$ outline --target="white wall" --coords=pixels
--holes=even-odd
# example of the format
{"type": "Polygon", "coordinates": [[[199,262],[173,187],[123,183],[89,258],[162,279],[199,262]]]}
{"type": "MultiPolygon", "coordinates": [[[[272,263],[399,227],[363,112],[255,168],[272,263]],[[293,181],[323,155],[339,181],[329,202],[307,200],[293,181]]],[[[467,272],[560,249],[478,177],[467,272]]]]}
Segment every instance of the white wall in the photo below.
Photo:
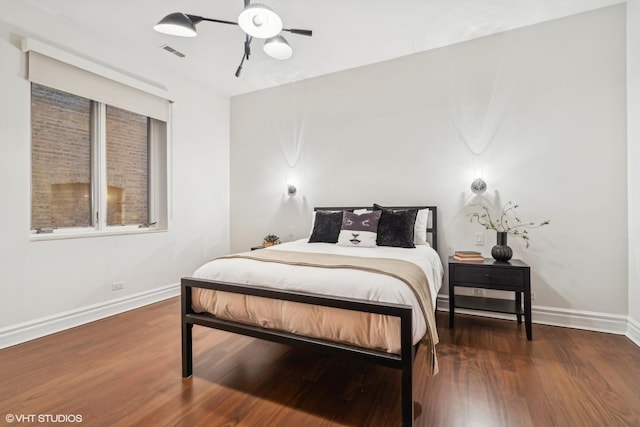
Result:
{"type": "Polygon", "coordinates": [[[215,255],[229,252],[229,101],[189,83],[186,79],[164,74],[161,68],[143,62],[135,52],[128,52],[55,24],[45,17],[26,9],[1,14],[13,19],[12,23],[0,21],[0,154],[0,268],[2,283],[0,287],[0,347],[25,339],[125,309],[137,304],[177,294],[180,277],[191,274],[198,266],[215,255]],[[30,242],[30,84],[24,77],[25,59],[18,47],[18,37],[28,33],[44,40],[90,56],[112,66],[166,85],[174,99],[170,161],[170,182],[169,231],[143,235],[118,236],[30,242]],[[111,291],[112,282],[124,282],[124,290],[111,291]]]}
{"type": "Polygon", "coordinates": [[[640,31],[640,0],[627,0],[627,93],[628,147],[629,201],[629,291],[628,295],[630,324],[628,335],[640,346],[640,167],[640,31]]]}
{"type": "MultiPolygon", "coordinates": [[[[541,309],[570,318],[574,313],[604,312],[614,320],[625,317],[628,309],[627,262],[627,204],[625,66],[625,6],[618,5],[415,55],[232,98],[231,105],[231,249],[238,252],[260,243],[263,235],[273,232],[288,240],[305,237],[310,229],[310,215],[313,205],[434,204],[440,207],[440,252],[443,259],[457,249],[473,249],[473,234],[484,230],[467,222],[465,206],[474,200],[468,188],[477,173],[481,173],[490,187],[482,199],[491,203],[512,200],[520,204],[520,215],[526,220],[551,219],[551,226],[532,231],[532,245],[527,251],[516,239],[509,240],[516,256],[530,263],[539,321],[541,309]],[[287,176],[296,177],[300,194],[291,200],[283,194],[287,176]]],[[[487,256],[495,240],[494,232],[484,231],[486,245],[480,248],[487,256]]]]}

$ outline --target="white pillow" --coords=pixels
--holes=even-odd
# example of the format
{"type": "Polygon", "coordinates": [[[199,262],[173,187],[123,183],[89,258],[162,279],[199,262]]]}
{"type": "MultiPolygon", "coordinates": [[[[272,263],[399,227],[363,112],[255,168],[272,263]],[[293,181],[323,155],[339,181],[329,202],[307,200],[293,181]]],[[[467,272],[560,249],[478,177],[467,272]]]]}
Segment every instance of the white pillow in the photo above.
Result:
{"type": "Polygon", "coordinates": [[[312,213],[311,229],[308,235],[310,237],[313,233],[314,228],[315,226],[315,221],[316,213],[315,209],[312,213]]]}
{"type": "Polygon", "coordinates": [[[428,222],[430,211],[429,209],[422,209],[418,211],[416,218],[414,230],[414,244],[419,245],[429,244],[426,239],[427,233],[428,222]]]}

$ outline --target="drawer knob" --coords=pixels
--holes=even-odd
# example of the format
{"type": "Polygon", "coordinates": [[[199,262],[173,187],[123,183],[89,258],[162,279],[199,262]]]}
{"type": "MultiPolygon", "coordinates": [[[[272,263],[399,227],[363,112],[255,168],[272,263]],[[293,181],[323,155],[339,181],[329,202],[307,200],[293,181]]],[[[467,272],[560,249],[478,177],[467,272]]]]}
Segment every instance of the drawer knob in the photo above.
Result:
{"type": "Polygon", "coordinates": [[[490,278],[490,274],[488,273],[484,275],[486,276],[485,277],[488,279],[490,278]]]}

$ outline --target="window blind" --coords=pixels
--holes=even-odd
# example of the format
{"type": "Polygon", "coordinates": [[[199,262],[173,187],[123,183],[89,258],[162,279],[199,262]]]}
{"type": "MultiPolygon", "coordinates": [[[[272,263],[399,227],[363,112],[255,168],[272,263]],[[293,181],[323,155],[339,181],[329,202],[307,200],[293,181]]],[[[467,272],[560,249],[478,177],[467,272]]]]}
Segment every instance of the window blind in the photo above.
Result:
{"type": "Polygon", "coordinates": [[[170,101],[154,94],[139,89],[61,61],[30,49],[27,53],[28,57],[28,79],[33,82],[100,102],[167,122],[170,116],[170,101]]]}

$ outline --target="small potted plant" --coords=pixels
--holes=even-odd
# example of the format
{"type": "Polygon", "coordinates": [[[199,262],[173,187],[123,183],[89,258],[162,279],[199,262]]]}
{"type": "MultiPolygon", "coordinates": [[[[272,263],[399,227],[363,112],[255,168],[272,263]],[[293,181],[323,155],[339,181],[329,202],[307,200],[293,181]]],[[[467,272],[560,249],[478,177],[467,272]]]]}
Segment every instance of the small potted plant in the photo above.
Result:
{"type": "Polygon", "coordinates": [[[272,246],[280,243],[280,240],[278,236],[274,234],[268,234],[263,238],[263,242],[262,246],[265,247],[272,246]]]}

